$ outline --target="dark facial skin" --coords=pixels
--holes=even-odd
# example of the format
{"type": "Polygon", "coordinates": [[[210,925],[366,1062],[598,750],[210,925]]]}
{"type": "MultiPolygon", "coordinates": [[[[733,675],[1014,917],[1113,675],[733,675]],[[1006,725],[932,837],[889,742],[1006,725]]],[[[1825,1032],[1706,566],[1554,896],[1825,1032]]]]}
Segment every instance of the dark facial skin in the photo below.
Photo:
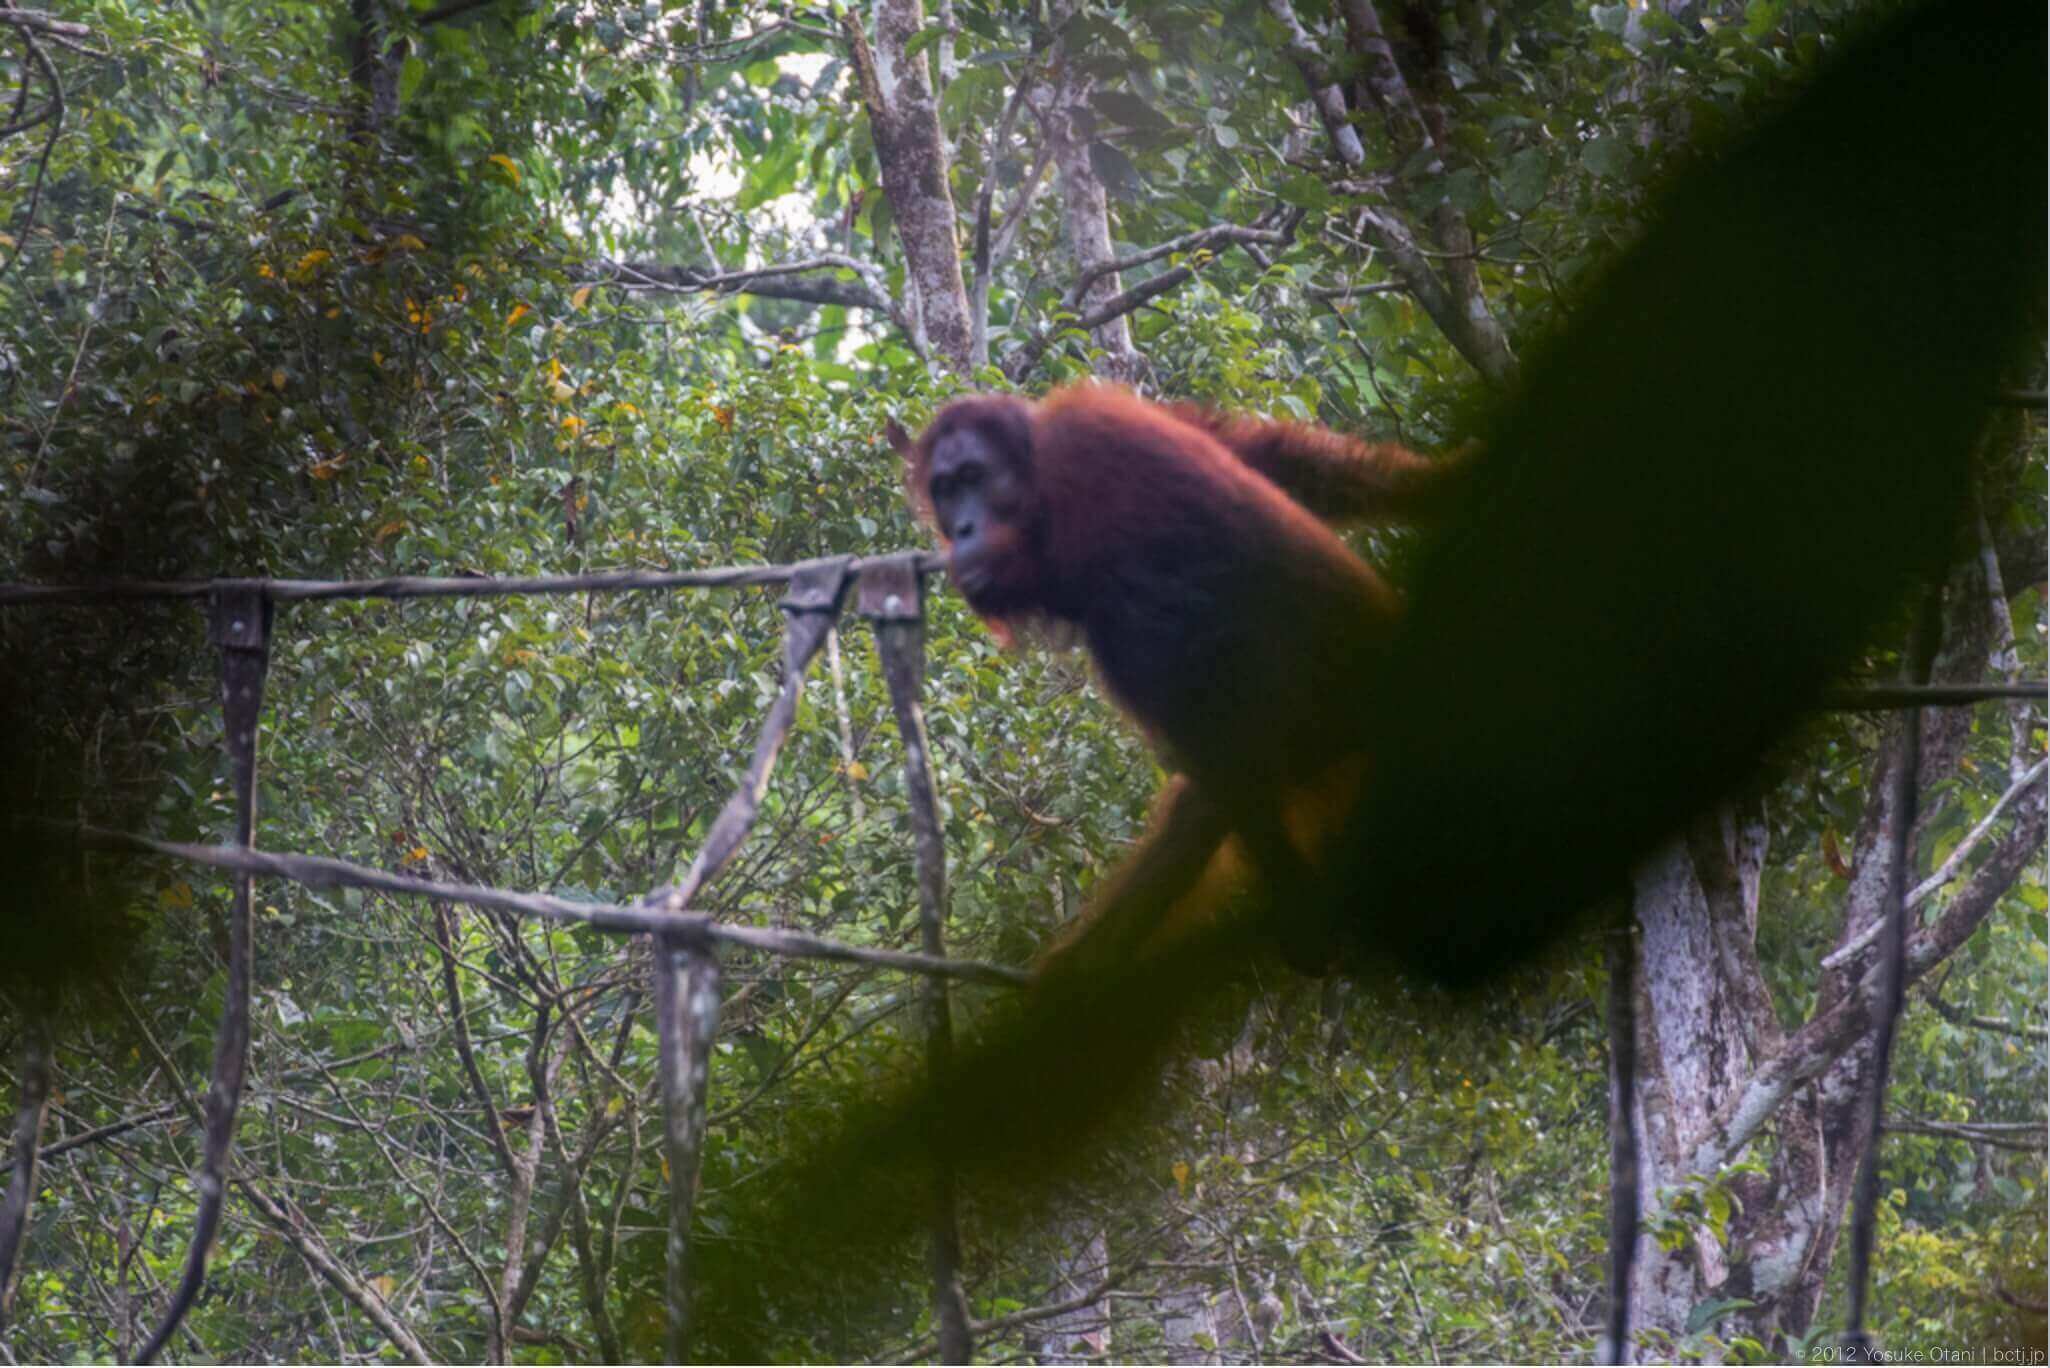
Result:
{"type": "Polygon", "coordinates": [[[1021,525],[1031,511],[1030,485],[1013,462],[976,426],[963,426],[947,432],[933,445],[926,486],[939,532],[951,544],[950,571],[962,594],[978,611],[999,612],[1015,607],[1016,579],[1026,547],[1021,525]]]}

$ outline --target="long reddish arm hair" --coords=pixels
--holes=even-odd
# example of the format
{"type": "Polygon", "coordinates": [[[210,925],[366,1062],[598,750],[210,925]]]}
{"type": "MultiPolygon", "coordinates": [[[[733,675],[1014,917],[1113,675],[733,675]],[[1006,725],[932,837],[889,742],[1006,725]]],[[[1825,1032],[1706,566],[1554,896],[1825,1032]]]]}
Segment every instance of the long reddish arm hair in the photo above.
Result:
{"type": "Polygon", "coordinates": [[[1246,465],[1268,479],[1305,508],[1327,522],[1432,522],[1447,513],[1460,493],[1460,466],[1456,460],[1426,458],[1398,444],[1368,442],[1310,424],[1220,412],[1201,405],[1182,403],[1167,408],[1176,419],[1207,432],[1246,465]]]}

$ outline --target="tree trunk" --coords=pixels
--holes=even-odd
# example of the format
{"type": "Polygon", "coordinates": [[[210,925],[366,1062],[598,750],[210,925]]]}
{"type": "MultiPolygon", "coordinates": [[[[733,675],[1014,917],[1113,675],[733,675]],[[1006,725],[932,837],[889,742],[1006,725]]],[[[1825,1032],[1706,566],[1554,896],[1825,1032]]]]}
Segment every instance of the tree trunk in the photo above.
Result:
{"type": "MultiPolygon", "coordinates": [[[[1063,224],[1079,278],[1091,281],[1079,296],[1078,312],[1086,316],[1121,293],[1120,275],[1108,269],[1114,258],[1106,190],[1090,159],[1088,96],[1092,80],[1072,63],[1058,62],[1056,83],[1041,92],[1040,104],[1051,145],[1063,210],[1063,224]]],[[[1097,369],[1107,378],[1128,382],[1139,378],[1145,362],[1133,343],[1127,319],[1122,313],[1093,329],[1091,338],[1104,354],[1097,369]]]]}
{"type": "Polygon", "coordinates": [[[951,371],[968,372],[973,343],[969,307],[956,234],[956,212],[949,181],[947,148],[938,119],[936,99],[923,52],[907,57],[907,44],[925,25],[921,0],[876,0],[873,47],[853,10],[842,16],[864,104],[868,112],[885,191],[906,261],[906,289],[915,339],[951,371]]]}
{"type": "Polygon", "coordinates": [[[352,140],[372,146],[399,113],[398,77],[403,60],[403,48],[387,48],[388,29],[382,0],[351,0],[350,11],[354,26],[349,48],[349,78],[354,88],[349,131],[352,140]]]}
{"type": "MultiPolygon", "coordinates": [[[[1027,1341],[1037,1363],[1049,1364],[1078,1364],[1102,1361],[1109,1349],[1109,1297],[1102,1296],[1042,1321],[1040,1332],[1027,1341]]],[[[1101,1228],[1090,1228],[1086,1221],[1078,1220],[1066,1224],[1072,1254],[1055,1259],[1049,1301],[1060,1303],[1078,1300],[1103,1282],[1108,1265],[1107,1243],[1101,1228]]]]}
{"type": "MultiPolygon", "coordinates": [[[[1634,875],[1634,912],[1641,931],[1638,1097],[1644,1215],[1632,1284],[1633,1325],[1680,1340],[1705,1302],[1743,1301],[1712,1321],[1718,1334],[1753,1336],[1771,1349],[1807,1332],[1815,1319],[1855,1178],[1869,1144],[1869,1092],[1876,1062],[1870,1030],[1880,1011],[1877,928],[1887,906],[1887,870],[1897,850],[1916,835],[1889,779],[1901,762],[1905,726],[1920,725],[1919,807],[1926,814],[1943,799],[1938,785],[1955,771],[1973,726],[1969,709],[1901,713],[1892,719],[1867,782],[1835,950],[1820,967],[1815,1007],[1807,1023],[1783,1030],[1754,950],[1767,826],[1756,808],[1727,809],[1651,856],[1634,875]],[[1689,1220],[1683,1246],[1668,1253],[1656,1241],[1660,1196],[1705,1180],[1706,1218],[1689,1220]],[[1765,1161],[1765,1173],[1720,1180],[1716,1175],[1748,1152],[1765,1161]]],[[[2016,781],[2013,799],[1966,874],[1945,892],[1935,921],[1912,911],[1905,974],[1911,983],[1961,946],[2041,849],[2045,827],[2043,784],[2016,781]]],[[[1958,682],[1977,679],[2003,647],[1987,623],[2005,619],[2005,599],[1988,591],[1983,563],[1956,576],[1935,676],[1958,682]]]]}

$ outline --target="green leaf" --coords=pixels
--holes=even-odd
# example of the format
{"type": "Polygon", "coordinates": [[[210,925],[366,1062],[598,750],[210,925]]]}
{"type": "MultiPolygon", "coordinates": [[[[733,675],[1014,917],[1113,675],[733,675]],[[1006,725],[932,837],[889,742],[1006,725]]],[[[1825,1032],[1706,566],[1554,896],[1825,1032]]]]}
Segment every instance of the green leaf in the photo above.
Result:
{"type": "Polygon", "coordinates": [[[1549,158],[1543,149],[1529,146],[1511,157],[1501,181],[1501,196],[1504,207],[1513,212],[1522,213],[1536,207],[1543,199],[1549,179],[1549,158]]]}
{"type": "Polygon", "coordinates": [[[1089,103],[1107,119],[1134,129],[1150,132],[1164,132],[1172,130],[1175,126],[1172,120],[1163,115],[1144,99],[1127,91],[1115,90],[1101,90],[1090,94],[1089,103]]]}
{"type": "Polygon", "coordinates": [[[735,200],[735,207],[745,212],[758,207],[763,203],[788,193],[794,188],[804,151],[803,146],[794,139],[786,141],[753,167],[735,200]]]}
{"type": "Polygon", "coordinates": [[[1302,172],[1290,177],[1277,188],[1275,193],[1286,202],[1306,209],[1321,210],[1329,207],[1333,201],[1333,196],[1320,177],[1308,172],[1302,172]]]}
{"type": "Polygon", "coordinates": [[[1091,165],[1109,193],[1120,199],[1131,199],[1144,191],[1144,182],[1136,167],[1125,153],[1109,142],[1097,140],[1088,144],[1088,154],[1091,165]]]}
{"type": "Polygon", "coordinates": [[[1624,139],[1610,135],[1601,135],[1583,144],[1580,160],[1586,169],[1600,179],[1619,179],[1629,170],[1634,150],[1624,139]]]}
{"type": "Polygon", "coordinates": [[[1444,178],[1443,191],[1446,201],[1462,214],[1470,214],[1479,208],[1484,196],[1484,184],[1480,173],[1473,168],[1462,168],[1452,172],[1444,178]]]}

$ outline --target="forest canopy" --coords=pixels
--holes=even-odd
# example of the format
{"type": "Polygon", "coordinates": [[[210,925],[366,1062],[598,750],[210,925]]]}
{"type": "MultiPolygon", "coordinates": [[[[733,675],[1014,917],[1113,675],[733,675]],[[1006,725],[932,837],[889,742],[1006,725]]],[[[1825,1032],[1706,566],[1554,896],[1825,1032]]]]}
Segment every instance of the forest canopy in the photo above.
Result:
{"type": "MultiPolygon", "coordinates": [[[[925,1237],[865,1249],[801,1310],[741,1309],[768,1358],[858,1361],[953,1356],[1115,1362],[1582,1360],[1600,1351],[1616,1030],[1637,1059],[1631,1107],[1642,1165],[1633,1354],[1694,1361],[1779,1361],[1831,1342],[1847,1320],[1853,1178],[1871,1149],[1872,1007],[1888,870],[1904,871],[1906,981],[1879,1146],[1875,1253],[1865,1324],[1893,1351],[2038,1355],[2045,1324],[2044,361],[2039,347],[1963,376],[1939,341],[2011,301],[1959,300],[1956,283],[2003,279],[1943,235],[1663,238],[1729,307],[1707,337],[1547,351],[1578,324],[1673,187],[1785,107],[1864,28],[1902,8],[1847,0],[867,4],[73,0],[0,10],[0,582],[672,574],[881,555],[925,545],[886,421],[915,431],[948,396],[1089,379],[1451,452],[1489,434],[1547,355],[1572,361],[1587,407],[1560,425],[1699,420],[1785,405],[1789,424],[1862,434],[1888,398],[1817,406],[1848,391],[1860,334],[1843,318],[1816,355],[1771,308],[1813,280],[1815,262],[1871,285],[1845,314],[1932,338],[1906,383],[1985,414],[1954,545],[1922,547],[1927,588],[1861,637],[1837,707],[1806,714],[1771,765],[1659,848],[1614,891],[1625,939],[1597,929],[1511,971],[1476,1001],[1402,978],[1262,978],[1205,1002],[1142,1100],[1147,1123],[1058,1185],[980,1173],[956,1195],[952,1254],[936,1280],[925,1237]],[[1920,709],[1881,705],[1873,686],[1963,690],[1920,709]]],[[[260,878],[249,910],[248,1056],[216,1237],[165,1356],[176,1361],[662,1362],[674,1339],[679,1157],[647,941],[591,924],[685,877],[753,764],[779,699],[797,709],[753,829],[688,906],[763,936],[722,947],[688,1247],[705,1265],[760,1256],[748,1226],[824,1136],[918,1063],[932,982],[890,961],[932,945],[923,835],[944,848],[944,953],[950,961],[1026,965],[1141,833],[1159,761],[1102,698],[1084,656],[1031,640],[1010,653],[934,577],[926,582],[922,732],[936,791],[922,831],[887,661],[854,593],[806,674],[781,588],[277,601],[264,676],[255,842],[401,878],[534,891],[562,905],[555,921],[385,890],[260,878]],[[785,954],[775,935],[851,946],[869,959],[785,954]]],[[[233,1015],[241,882],[229,869],[105,852],[10,828],[0,957],[0,1350],[18,1362],[134,1358],[175,1303],[199,1216],[208,1084],[233,1015]]],[[[237,781],[206,598],[1,606],[8,817],[215,846],[236,839],[237,781]]],[[[1555,661],[1537,626],[1482,641],[1447,634],[1403,703],[1485,753],[1549,725],[1517,706],[1555,661]]],[[[1484,769],[1439,769],[1486,799],[1431,832],[1434,868],[1500,846],[1489,815],[1538,805],[1484,769]]],[[[1787,469],[1789,486],[1847,519],[1886,506],[1850,462],[1787,469]]],[[[1401,530],[1354,543],[1400,585],[1444,583],[1444,550],[1401,530]]],[[[1911,148],[1854,163],[1865,180],[1920,213],[1937,181],[1911,148]]],[[[1938,108],[1901,111],[1965,167],[2013,145],[1938,108]]],[[[1017,993],[1000,972],[950,989],[957,1026],[996,1018],[1017,993]]],[[[1584,785],[1553,818],[1628,826],[1620,782],[1584,785]]],[[[1447,895],[1515,913],[1478,854],[1447,895]]],[[[1644,716],[1620,705],[1574,722],[1621,747],[1644,716]]],[[[1697,681],[1768,680],[1782,660],[1723,658],[1697,681]]],[[[1645,526],[1699,528],[1707,478],[1645,526]]],[[[1817,605],[1816,637],[1872,605],[1817,605]]]]}

